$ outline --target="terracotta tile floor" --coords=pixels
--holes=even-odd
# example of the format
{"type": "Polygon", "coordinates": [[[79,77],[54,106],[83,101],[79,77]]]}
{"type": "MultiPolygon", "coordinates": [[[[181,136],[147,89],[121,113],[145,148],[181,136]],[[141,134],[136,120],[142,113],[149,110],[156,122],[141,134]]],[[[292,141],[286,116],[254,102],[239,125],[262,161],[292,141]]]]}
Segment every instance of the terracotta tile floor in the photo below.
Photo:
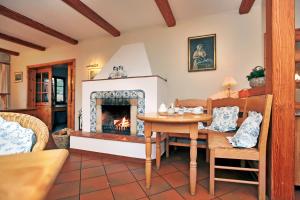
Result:
{"type": "MultiPolygon", "coordinates": [[[[212,196],[208,194],[208,169],[209,165],[204,160],[204,153],[199,151],[197,192],[195,196],[191,196],[189,192],[188,171],[188,151],[179,149],[175,153],[173,150],[170,159],[163,158],[160,170],[157,171],[153,161],[152,187],[148,191],[145,187],[144,164],[143,160],[114,156],[104,154],[70,151],[70,155],[48,195],[47,199],[72,200],[136,200],[148,199],[155,200],[206,200],[210,199],[221,200],[248,200],[257,199],[257,188],[254,186],[217,182],[216,185],[216,196],[212,196]]],[[[300,200],[300,189],[296,189],[296,199],[300,200]]]]}

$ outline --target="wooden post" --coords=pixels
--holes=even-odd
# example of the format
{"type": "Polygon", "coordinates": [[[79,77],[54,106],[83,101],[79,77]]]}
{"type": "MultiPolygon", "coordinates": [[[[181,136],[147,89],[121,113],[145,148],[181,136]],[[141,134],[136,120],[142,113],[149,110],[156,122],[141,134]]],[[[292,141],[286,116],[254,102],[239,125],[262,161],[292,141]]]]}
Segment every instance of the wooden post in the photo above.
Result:
{"type": "Polygon", "coordinates": [[[294,79],[295,71],[295,0],[266,0],[266,38],[267,36],[266,43],[267,44],[266,51],[266,74],[267,78],[266,87],[268,92],[273,94],[272,122],[271,145],[271,200],[294,200],[294,166],[295,162],[294,151],[295,136],[294,132],[295,122],[294,110],[295,100],[295,83],[294,79]]]}

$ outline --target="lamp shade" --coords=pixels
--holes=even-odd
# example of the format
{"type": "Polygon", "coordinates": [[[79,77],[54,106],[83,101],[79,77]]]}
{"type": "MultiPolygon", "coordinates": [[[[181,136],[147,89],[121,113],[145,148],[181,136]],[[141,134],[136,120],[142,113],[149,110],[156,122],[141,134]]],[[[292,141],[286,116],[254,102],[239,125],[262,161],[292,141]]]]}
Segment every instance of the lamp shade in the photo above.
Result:
{"type": "Polygon", "coordinates": [[[237,85],[237,83],[235,79],[232,77],[229,76],[225,77],[225,78],[223,82],[223,86],[226,87],[231,87],[237,85]]]}

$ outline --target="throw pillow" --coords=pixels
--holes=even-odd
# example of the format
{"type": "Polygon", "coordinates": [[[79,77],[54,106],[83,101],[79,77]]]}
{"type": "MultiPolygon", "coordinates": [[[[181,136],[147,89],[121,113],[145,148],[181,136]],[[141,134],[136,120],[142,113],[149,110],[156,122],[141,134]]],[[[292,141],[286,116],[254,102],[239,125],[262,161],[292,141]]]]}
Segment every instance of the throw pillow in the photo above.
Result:
{"type": "Polygon", "coordinates": [[[231,107],[224,107],[214,108],[213,111],[213,119],[211,125],[207,128],[210,130],[218,131],[221,132],[225,132],[232,131],[236,130],[238,117],[239,109],[239,107],[235,106],[231,107]]]}
{"type": "Polygon", "coordinates": [[[241,126],[233,137],[227,137],[227,138],[231,144],[235,147],[251,148],[255,146],[256,146],[258,137],[260,132],[260,125],[262,121],[262,114],[253,111],[249,111],[248,116],[244,121],[241,126]]]}
{"type": "Polygon", "coordinates": [[[0,155],[7,155],[11,154],[20,153],[30,152],[33,144],[33,138],[34,132],[30,129],[24,128],[19,124],[20,123],[3,120],[0,124],[0,155]]]}

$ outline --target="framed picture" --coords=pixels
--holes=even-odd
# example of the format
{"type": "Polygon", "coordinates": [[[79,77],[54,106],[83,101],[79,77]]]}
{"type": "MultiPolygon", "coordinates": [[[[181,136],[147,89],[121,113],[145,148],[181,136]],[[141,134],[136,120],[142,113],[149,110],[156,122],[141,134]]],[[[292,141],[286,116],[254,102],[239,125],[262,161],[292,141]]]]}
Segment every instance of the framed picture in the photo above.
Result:
{"type": "Polygon", "coordinates": [[[15,72],[14,75],[14,82],[19,83],[17,82],[22,82],[23,80],[23,72],[15,72]]]}
{"type": "Polygon", "coordinates": [[[90,80],[94,79],[96,75],[100,72],[100,68],[96,67],[98,68],[89,68],[88,71],[88,76],[89,80],[90,80]]]}
{"type": "Polygon", "coordinates": [[[210,34],[212,35],[208,35],[193,37],[189,37],[188,40],[188,71],[191,72],[201,71],[212,70],[216,70],[216,34],[210,34]]]}

